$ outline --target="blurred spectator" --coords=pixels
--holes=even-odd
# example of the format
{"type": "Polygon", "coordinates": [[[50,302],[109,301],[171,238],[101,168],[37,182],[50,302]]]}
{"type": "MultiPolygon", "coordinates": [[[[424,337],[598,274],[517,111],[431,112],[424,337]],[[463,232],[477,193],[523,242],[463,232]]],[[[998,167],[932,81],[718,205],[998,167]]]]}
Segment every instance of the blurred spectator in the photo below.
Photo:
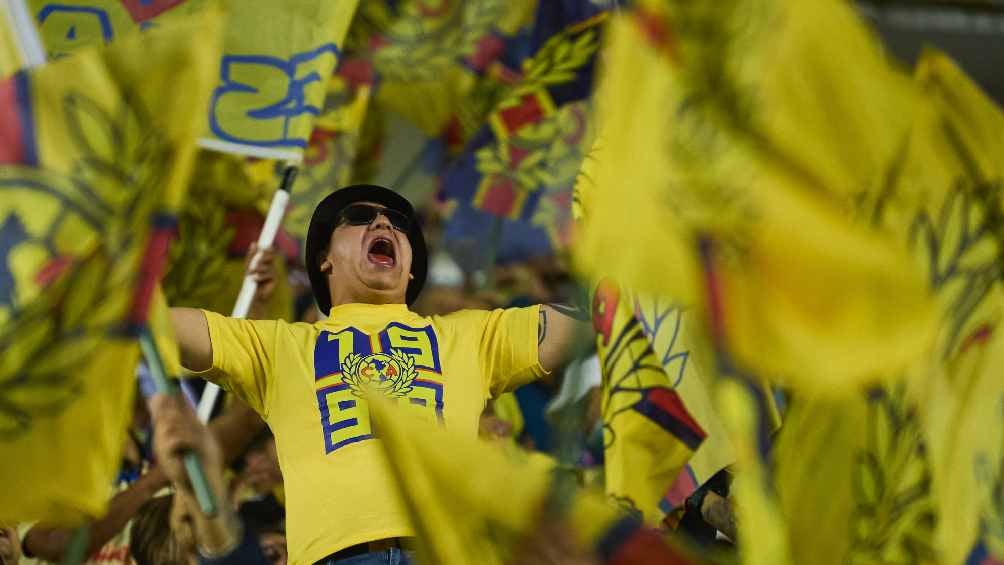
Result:
{"type": "Polygon", "coordinates": [[[244,464],[242,479],[257,495],[264,496],[273,493],[276,488],[282,485],[282,476],[279,466],[274,436],[266,428],[262,433],[249,447],[243,458],[244,464]]]}
{"type": "Polygon", "coordinates": [[[241,504],[238,513],[244,525],[257,539],[264,555],[268,561],[274,565],[285,565],[288,558],[284,523],[285,509],[277,503],[274,498],[270,497],[261,500],[251,501],[241,504]]]}
{"type": "MultiPolygon", "coordinates": [[[[157,468],[148,469],[148,449],[146,440],[149,436],[150,417],[141,395],[137,394],[132,423],[126,437],[123,453],[123,461],[118,481],[119,491],[110,501],[105,516],[88,524],[87,564],[129,564],[130,531],[129,524],[140,508],[168,483],[166,476],[157,468]]],[[[34,562],[60,562],[75,533],[76,528],[52,526],[40,523],[30,527],[22,538],[21,546],[25,557],[38,559],[34,562]]]]}
{"type": "Polygon", "coordinates": [[[179,395],[156,395],[151,399],[155,436],[154,446],[159,464],[175,488],[175,496],[161,498],[146,506],[136,525],[138,531],[131,550],[139,565],[169,565],[194,563],[198,554],[198,563],[255,565],[267,563],[255,538],[242,524],[230,504],[223,472],[223,453],[212,433],[199,421],[190,405],[179,395]],[[197,502],[183,462],[183,454],[189,451],[196,453],[201,461],[209,487],[217,503],[217,511],[212,517],[202,513],[197,502]]]}
{"type": "Polygon", "coordinates": [[[287,565],[288,555],[286,543],[286,538],[283,532],[279,531],[261,531],[258,535],[259,544],[266,559],[271,565],[287,565]]]}
{"type": "Polygon", "coordinates": [[[190,526],[179,520],[172,520],[175,504],[174,495],[155,497],[142,506],[132,526],[132,538],[130,546],[130,553],[137,565],[189,564],[188,556],[194,552],[194,542],[191,541],[190,526]],[[189,532],[181,532],[182,528],[189,529],[189,532]]]}
{"type": "Polygon", "coordinates": [[[0,565],[16,565],[20,562],[21,552],[19,538],[16,529],[8,527],[0,527],[0,565]]]}

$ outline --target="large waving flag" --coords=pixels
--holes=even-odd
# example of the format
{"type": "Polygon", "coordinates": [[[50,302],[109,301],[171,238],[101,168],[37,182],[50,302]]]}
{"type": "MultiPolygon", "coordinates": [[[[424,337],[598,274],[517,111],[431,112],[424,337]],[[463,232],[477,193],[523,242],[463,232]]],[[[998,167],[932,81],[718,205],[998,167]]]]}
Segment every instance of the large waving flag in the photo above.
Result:
{"type": "Polygon", "coordinates": [[[710,347],[695,317],[695,311],[684,304],[656,296],[635,295],[633,307],[635,316],[667,378],[669,385],[676,391],[687,411],[706,436],[685,466],[669,487],[660,505],[662,511],[668,513],[683,507],[685,500],[698,487],[702,485],[736,460],[735,449],[715,406],[713,392],[716,373],[710,354],[710,347]]]}
{"type": "Polygon", "coordinates": [[[690,414],[674,387],[679,382],[665,370],[636,314],[633,297],[606,279],[597,288],[593,302],[593,323],[603,379],[601,408],[604,434],[604,475],[607,494],[626,506],[640,513],[648,523],[659,524],[665,516],[663,498],[707,435],[690,414]]]}
{"type": "MultiPolygon", "coordinates": [[[[169,303],[174,306],[191,306],[216,311],[229,311],[245,277],[247,248],[259,235],[270,195],[275,191],[275,162],[270,160],[249,161],[236,156],[202,149],[196,156],[189,190],[200,195],[198,199],[190,199],[179,215],[178,233],[170,249],[170,258],[162,285],[169,303]]],[[[267,315],[277,318],[289,318],[292,308],[292,293],[286,278],[286,261],[280,260],[277,264],[277,285],[267,309],[267,315]]],[[[284,232],[280,232],[274,244],[282,258],[295,258],[298,253],[297,244],[284,232]]]]}
{"type": "Polygon", "coordinates": [[[407,118],[427,135],[436,137],[445,132],[458,143],[472,130],[481,126],[487,108],[483,108],[484,101],[492,99],[493,76],[503,72],[502,62],[512,58],[521,41],[521,33],[533,16],[537,0],[445,0],[434,5],[418,0],[374,0],[361,3],[350,33],[346,59],[339,69],[354,82],[375,85],[376,104],[407,118]]]}
{"type": "Polygon", "coordinates": [[[353,84],[337,73],[328,83],[328,91],[321,113],[317,119],[306,152],[303,165],[292,190],[289,212],[286,217],[284,224],[291,235],[304,241],[311,216],[317,204],[333,190],[351,183],[356,158],[360,145],[360,137],[372,94],[372,87],[367,84],[353,84]]]}
{"type": "Polygon", "coordinates": [[[582,0],[565,0],[539,3],[527,56],[495,87],[484,122],[467,141],[459,158],[445,173],[443,183],[445,196],[458,202],[447,224],[447,236],[453,239],[467,238],[477,241],[480,247],[494,248],[497,255],[521,258],[567,249],[570,237],[572,190],[591,138],[591,105],[594,71],[608,13],[598,4],[582,0]]]}
{"type": "Polygon", "coordinates": [[[897,219],[893,213],[909,206],[893,206],[886,223],[908,236],[927,267],[930,284],[936,293],[945,318],[934,355],[933,371],[923,374],[917,395],[937,512],[936,543],[944,563],[991,563],[1004,561],[1004,501],[1001,496],[1004,479],[1004,383],[1000,377],[1000,364],[1004,358],[1004,336],[999,325],[1004,313],[1003,257],[1004,245],[999,222],[1004,182],[1004,141],[999,134],[1004,124],[1004,114],[946,55],[928,51],[921,56],[914,75],[932,110],[916,130],[904,163],[902,177],[893,190],[896,204],[922,199],[920,206],[897,219]]]}
{"type": "Polygon", "coordinates": [[[16,74],[0,84],[0,295],[0,447],[6,458],[0,469],[0,521],[43,519],[64,522],[101,514],[110,496],[131,412],[138,352],[136,331],[146,320],[154,285],[165,260],[166,246],[185,195],[201,122],[191,110],[207,103],[212,85],[213,65],[219,56],[219,15],[210,14],[129,40],[109,50],[86,49],[64,60],[16,74]],[[194,35],[205,39],[197,43],[187,40],[194,35]]]}
{"type": "Polygon", "coordinates": [[[924,277],[901,239],[889,236],[857,216],[854,206],[864,187],[872,189],[903,143],[909,124],[872,113],[909,114],[916,98],[876,52],[874,41],[856,20],[851,7],[837,2],[817,0],[805,2],[648,3],[612,22],[607,66],[598,93],[600,136],[593,150],[595,190],[587,194],[583,227],[573,249],[580,265],[589,275],[608,276],[641,293],[666,296],[707,309],[700,268],[703,255],[720,264],[716,271],[728,349],[739,364],[796,386],[824,392],[846,391],[851,381],[863,382],[912,363],[931,343],[936,315],[924,277]],[[820,94],[812,90],[832,83],[849,86],[820,94]],[[626,236],[644,244],[623,246],[609,244],[626,236]],[[832,120],[835,109],[847,107],[848,119],[832,120]]]}
{"type": "MultiPolygon", "coordinates": [[[[358,0],[286,0],[282,2],[230,3],[223,53],[217,63],[218,78],[204,117],[205,136],[200,145],[211,149],[266,158],[299,161],[310,137],[314,118],[320,113],[328,79],[332,75],[358,0]]],[[[213,0],[28,0],[50,57],[63,56],[82,46],[112,42],[140,30],[170,25],[174,18],[204,10],[220,3],[213,0]]],[[[187,40],[197,42],[202,38],[192,37],[187,40]]]]}
{"type": "MultiPolygon", "coordinates": [[[[370,405],[390,469],[394,473],[405,505],[413,518],[422,562],[455,565],[474,563],[511,563],[518,554],[520,545],[537,527],[544,513],[555,472],[553,461],[541,455],[505,450],[502,445],[485,443],[472,435],[452,433],[429,421],[421,420],[405,408],[380,397],[371,399],[370,405]]],[[[672,549],[652,533],[639,528],[639,524],[605,501],[599,493],[573,492],[562,517],[573,528],[576,545],[594,550],[606,563],[653,563],[682,564],[695,562],[672,549]]]]}
{"type": "Polygon", "coordinates": [[[1004,557],[1004,507],[1000,500],[1004,438],[1004,389],[998,372],[1004,349],[999,326],[1004,307],[1001,279],[1001,237],[994,218],[1000,215],[1004,144],[999,135],[1004,115],[947,57],[929,51],[919,61],[915,79],[921,101],[908,138],[871,216],[880,227],[912,244],[943,318],[933,350],[909,374],[905,386],[886,385],[864,396],[833,402],[807,400],[793,403],[775,451],[776,487],[786,513],[814,506],[817,519],[813,527],[793,519],[788,525],[793,557],[822,563],[893,562],[928,563],[996,563],[1004,557]],[[820,469],[812,482],[805,478],[805,468],[820,469]]]}

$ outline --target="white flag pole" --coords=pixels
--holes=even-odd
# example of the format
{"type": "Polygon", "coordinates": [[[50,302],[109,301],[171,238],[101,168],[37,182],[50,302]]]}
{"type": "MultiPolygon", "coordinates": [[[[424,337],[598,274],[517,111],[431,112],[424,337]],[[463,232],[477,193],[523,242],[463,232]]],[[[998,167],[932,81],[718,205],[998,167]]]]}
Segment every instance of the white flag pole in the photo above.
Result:
{"type": "MultiPolygon", "coordinates": [[[[273,245],[289,202],[291,189],[298,169],[295,165],[287,163],[280,186],[274,195],[262,229],[257,240],[257,251],[251,260],[248,271],[253,272],[257,266],[262,252],[273,245]]],[[[257,283],[250,274],[246,274],[231,317],[243,319],[247,316],[257,290],[257,283]]],[[[198,416],[202,422],[208,422],[217,401],[220,390],[218,386],[212,383],[207,383],[198,404],[197,411],[198,416]]]]}
{"type": "Polygon", "coordinates": [[[34,20],[28,7],[23,0],[9,0],[4,11],[17,38],[17,48],[25,65],[30,68],[42,65],[46,62],[46,56],[37,29],[34,24],[34,20]]]}

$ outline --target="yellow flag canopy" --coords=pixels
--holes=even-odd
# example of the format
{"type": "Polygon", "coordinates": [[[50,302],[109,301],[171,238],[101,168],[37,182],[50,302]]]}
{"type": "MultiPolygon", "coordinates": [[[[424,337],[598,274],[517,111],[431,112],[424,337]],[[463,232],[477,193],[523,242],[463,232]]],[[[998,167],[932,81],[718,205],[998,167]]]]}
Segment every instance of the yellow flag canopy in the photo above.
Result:
{"type": "Polygon", "coordinates": [[[872,189],[882,170],[900,147],[908,128],[893,119],[874,119],[874,113],[894,107],[909,116],[913,99],[902,78],[887,67],[849,6],[834,1],[781,2],[762,0],[708,4],[677,1],[643,8],[613,21],[599,93],[599,135],[585,171],[592,186],[580,195],[585,213],[575,250],[577,263],[588,275],[612,277],[640,293],[671,297],[687,304],[704,305],[709,283],[719,289],[720,328],[731,352],[743,366],[804,388],[828,392],[844,390],[848,382],[869,380],[879,373],[904,367],[930,344],[935,317],[925,280],[901,240],[891,238],[858,217],[853,205],[859,192],[872,189]],[[869,108],[868,115],[831,120],[835,108],[869,108]],[[821,95],[812,90],[830,84],[849,85],[821,95]],[[631,237],[632,245],[611,244],[631,237]]]}
{"type": "Polygon", "coordinates": [[[200,123],[190,109],[206,103],[210,92],[213,60],[218,54],[219,19],[212,15],[131,39],[108,51],[89,50],[0,82],[0,193],[0,385],[0,448],[6,459],[0,466],[0,522],[37,519],[67,521],[101,514],[110,496],[130,415],[138,350],[133,339],[137,325],[145,322],[149,296],[168,231],[183,200],[200,123]],[[207,39],[197,44],[186,40],[195,33],[207,39]]]}

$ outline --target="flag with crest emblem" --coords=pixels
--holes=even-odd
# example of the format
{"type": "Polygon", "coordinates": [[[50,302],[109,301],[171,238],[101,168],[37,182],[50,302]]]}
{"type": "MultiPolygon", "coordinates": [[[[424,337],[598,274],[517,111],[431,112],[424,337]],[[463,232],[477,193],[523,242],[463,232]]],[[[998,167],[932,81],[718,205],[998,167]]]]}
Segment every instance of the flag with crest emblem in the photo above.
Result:
{"type": "Polygon", "coordinates": [[[597,286],[593,302],[593,323],[603,379],[601,411],[604,436],[604,474],[607,494],[625,506],[641,514],[649,524],[658,524],[665,518],[664,496],[706,437],[706,433],[689,412],[675,388],[679,380],[670,377],[659,359],[636,311],[634,297],[607,279],[597,286]]]}
{"type": "Polygon", "coordinates": [[[569,243],[573,184],[591,139],[591,105],[594,71],[608,13],[600,4],[579,0],[539,3],[526,57],[517,63],[494,91],[483,122],[466,141],[462,153],[443,175],[444,195],[458,202],[446,226],[448,237],[464,237],[480,241],[479,247],[495,247],[497,255],[519,259],[566,249],[569,243]]]}
{"type": "Polygon", "coordinates": [[[68,58],[15,75],[0,84],[0,290],[0,448],[8,459],[0,468],[0,521],[44,519],[63,523],[101,514],[109,498],[131,413],[138,348],[134,337],[145,323],[156,280],[161,270],[177,212],[183,203],[194,154],[194,142],[203,125],[191,110],[208,102],[220,30],[219,15],[207,12],[199,18],[126,40],[111,50],[86,49],[68,58]],[[187,39],[195,34],[206,39],[197,44],[187,39]]]}

